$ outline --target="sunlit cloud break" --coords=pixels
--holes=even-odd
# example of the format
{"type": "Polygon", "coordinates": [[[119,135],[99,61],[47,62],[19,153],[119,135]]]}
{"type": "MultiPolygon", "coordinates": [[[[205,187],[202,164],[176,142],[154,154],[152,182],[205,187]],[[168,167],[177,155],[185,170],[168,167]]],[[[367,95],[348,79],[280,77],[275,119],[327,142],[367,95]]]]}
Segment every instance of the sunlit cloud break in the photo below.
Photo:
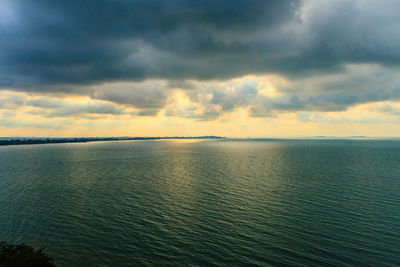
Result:
{"type": "Polygon", "coordinates": [[[381,136],[400,136],[400,28],[400,1],[357,0],[249,1],[162,1],[158,0],[134,1],[51,1],[3,0],[0,4],[0,136],[24,135],[39,136],[170,136],[183,135],[264,136],[311,136],[315,135],[344,136],[358,135],[381,136]]]}

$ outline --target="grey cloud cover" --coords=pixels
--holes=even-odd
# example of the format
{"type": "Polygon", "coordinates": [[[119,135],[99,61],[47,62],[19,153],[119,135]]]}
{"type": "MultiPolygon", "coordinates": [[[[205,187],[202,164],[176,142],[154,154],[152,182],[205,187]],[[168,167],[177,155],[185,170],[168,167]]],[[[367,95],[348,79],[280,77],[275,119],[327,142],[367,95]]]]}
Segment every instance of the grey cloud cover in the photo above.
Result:
{"type": "Polygon", "coordinates": [[[342,72],[338,73],[324,74],[317,77],[312,76],[285,80],[283,84],[278,81],[273,82],[272,78],[270,83],[279,89],[280,96],[267,96],[260,93],[259,87],[260,85],[258,79],[248,79],[244,83],[232,84],[228,86],[215,83],[204,83],[201,89],[194,91],[187,91],[187,95],[194,101],[209,109],[218,110],[219,115],[237,108],[245,108],[249,107],[249,115],[255,117],[276,117],[277,113],[287,112],[308,111],[318,111],[322,112],[337,111],[344,111],[350,106],[366,103],[391,100],[396,101],[400,101],[400,81],[399,70],[396,68],[391,69],[377,65],[368,65],[347,65],[342,72]]]}
{"type": "Polygon", "coordinates": [[[7,114],[11,114],[10,111],[18,110],[21,107],[27,107],[31,109],[28,112],[29,114],[38,115],[49,118],[58,117],[64,117],[88,115],[88,114],[95,115],[135,115],[135,114],[127,111],[120,106],[104,101],[89,101],[77,103],[74,103],[70,101],[66,101],[61,98],[38,97],[32,98],[28,95],[13,95],[15,96],[1,97],[0,95],[0,108],[9,112],[7,114]]]}
{"type": "Polygon", "coordinates": [[[399,15],[395,10],[400,10],[400,2],[394,0],[380,1],[376,0],[362,1],[339,0],[321,1],[258,0],[244,1],[235,0],[165,1],[161,0],[131,1],[122,0],[110,1],[103,0],[93,1],[62,0],[58,1],[42,0],[33,1],[23,0],[4,0],[3,7],[8,19],[0,22],[0,86],[23,87],[28,91],[30,86],[48,84],[90,84],[113,80],[139,80],[149,78],[183,79],[188,78],[196,79],[229,78],[251,73],[277,72],[286,75],[296,75],[306,72],[335,70],[345,63],[370,62],[388,65],[397,65],[400,61],[399,15]]]}
{"type": "MultiPolygon", "coordinates": [[[[337,111],[361,103],[400,99],[398,74],[400,65],[400,1],[394,0],[301,0],[251,0],[247,1],[235,0],[99,0],[95,1],[83,0],[3,0],[0,4],[0,89],[34,92],[60,92],[87,95],[94,99],[104,100],[140,109],[137,115],[156,115],[167,103],[168,96],[173,88],[183,88],[192,101],[203,105],[203,114],[191,110],[177,111],[167,110],[166,115],[173,115],[200,120],[211,120],[226,112],[242,107],[249,107],[250,115],[257,117],[274,117],[276,112],[299,111],[337,111]],[[248,74],[272,74],[278,74],[288,80],[287,84],[277,86],[281,96],[272,98],[261,95],[254,84],[248,84],[229,90],[217,87],[209,88],[204,83],[238,77],[248,74]],[[211,94],[212,98],[208,99],[205,94],[211,94]],[[131,84],[112,84],[124,82],[131,84]]],[[[121,110],[109,110],[103,107],[104,112],[96,109],[92,112],[117,114],[121,110]]],[[[2,101],[0,105],[8,107],[19,104],[2,101]]],[[[69,112],[76,113],[82,112],[71,108],[69,112]]]]}
{"type": "MultiPolygon", "coordinates": [[[[231,1],[216,0],[198,1],[165,1],[159,0],[127,1],[123,0],[109,1],[105,0],[93,1],[62,0],[58,1],[41,0],[37,1],[19,0],[7,0],[2,4],[10,9],[9,22],[5,21],[0,26],[1,39],[0,44],[0,63],[7,67],[1,74],[1,85],[18,86],[37,84],[85,84],[109,80],[135,80],[153,77],[173,78],[178,77],[219,77],[210,67],[216,64],[223,68],[225,61],[235,61],[237,56],[242,57],[253,44],[241,41],[246,32],[256,29],[270,29],[277,27],[291,17],[294,8],[293,1],[285,0],[264,1],[254,0],[247,2],[235,0],[231,1]]],[[[221,67],[220,71],[223,76],[231,76],[230,72],[221,67]]]]}
{"type": "Polygon", "coordinates": [[[113,102],[130,106],[141,109],[159,109],[165,106],[167,97],[166,90],[165,90],[167,86],[165,82],[161,81],[150,81],[152,82],[130,83],[118,83],[108,84],[101,86],[94,86],[86,89],[91,92],[90,95],[93,99],[99,99],[113,102]]]}

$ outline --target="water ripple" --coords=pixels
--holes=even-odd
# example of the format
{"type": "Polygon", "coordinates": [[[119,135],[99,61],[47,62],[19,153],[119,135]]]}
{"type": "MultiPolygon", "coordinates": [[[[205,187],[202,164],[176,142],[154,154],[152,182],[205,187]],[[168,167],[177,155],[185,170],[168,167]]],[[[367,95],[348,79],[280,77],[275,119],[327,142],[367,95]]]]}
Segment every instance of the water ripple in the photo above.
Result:
{"type": "Polygon", "coordinates": [[[37,247],[44,247],[60,266],[121,266],[166,264],[198,266],[242,265],[303,266],[400,266],[400,142],[394,141],[274,140],[243,141],[221,140],[192,143],[166,142],[122,142],[9,147],[0,147],[0,239],[12,242],[27,242],[37,247]]]}

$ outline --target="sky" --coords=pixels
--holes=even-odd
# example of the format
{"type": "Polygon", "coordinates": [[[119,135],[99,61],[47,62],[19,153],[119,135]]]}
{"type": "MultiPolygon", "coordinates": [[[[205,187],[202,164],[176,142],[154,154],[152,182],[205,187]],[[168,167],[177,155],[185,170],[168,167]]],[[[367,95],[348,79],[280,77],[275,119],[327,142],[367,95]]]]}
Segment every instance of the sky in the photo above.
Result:
{"type": "Polygon", "coordinates": [[[216,135],[234,137],[365,136],[400,136],[400,0],[305,0],[299,1],[277,0],[97,0],[0,0],[0,136],[187,136],[216,135]]]}

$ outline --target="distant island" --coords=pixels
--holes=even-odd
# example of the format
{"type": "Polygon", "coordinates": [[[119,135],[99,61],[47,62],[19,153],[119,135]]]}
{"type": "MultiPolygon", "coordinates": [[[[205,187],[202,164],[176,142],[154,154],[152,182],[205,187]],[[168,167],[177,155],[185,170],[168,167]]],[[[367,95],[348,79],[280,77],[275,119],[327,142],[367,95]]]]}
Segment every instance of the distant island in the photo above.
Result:
{"type": "Polygon", "coordinates": [[[41,144],[69,143],[93,142],[100,141],[117,141],[140,140],[160,140],[183,139],[222,139],[227,137],[215,136],[197,136],[183,137],[176,136],[172,137],[90,137],[62,138],[54,137],[50,138],[44,137],[6,137],[0,138],[0,146],[13,145],[18,145],[41,144]]]}

